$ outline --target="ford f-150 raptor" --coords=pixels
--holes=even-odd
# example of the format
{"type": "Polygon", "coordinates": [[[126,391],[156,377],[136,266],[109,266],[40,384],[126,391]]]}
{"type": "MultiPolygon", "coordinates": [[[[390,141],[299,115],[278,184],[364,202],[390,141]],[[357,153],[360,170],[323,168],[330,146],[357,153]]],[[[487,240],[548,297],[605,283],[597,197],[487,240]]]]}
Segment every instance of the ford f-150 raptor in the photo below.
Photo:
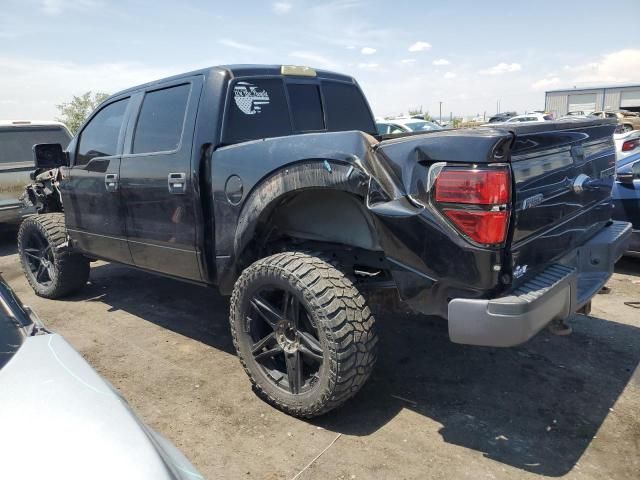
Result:
{"type": "Polygon", "coordinates": [[[600,119],[413,133],[390,138],[378,137],[373,115],[356,81],[348,76],[304,67],[244,65],[212,67],[135,87],[110,96],[90,117],[66,149],[54,144],[34,145],[37,168],[25,196],[40,212],[24,221],[19,232],[19,253],[26,276],[38,296],[59,298],[82,287],[88,279],[91,259],[102,259],[217,288],[229,296],[231,332],[237,353],[259,396],[289,414],[306,417],[322,414],[353,396],[370,375],[376,358],[376,335],[373,315],[365,299],[389,297],[367,293],[389,288],[412,311],[446,318],[451,341],[472,345],[511,346],[525,342],[550,322],[561,320],[588,306],[591,298],[608,279],[632,232],[628,223],[611,221],[611,194],[615,157],[612,136],[616,120],[600,119]]]}

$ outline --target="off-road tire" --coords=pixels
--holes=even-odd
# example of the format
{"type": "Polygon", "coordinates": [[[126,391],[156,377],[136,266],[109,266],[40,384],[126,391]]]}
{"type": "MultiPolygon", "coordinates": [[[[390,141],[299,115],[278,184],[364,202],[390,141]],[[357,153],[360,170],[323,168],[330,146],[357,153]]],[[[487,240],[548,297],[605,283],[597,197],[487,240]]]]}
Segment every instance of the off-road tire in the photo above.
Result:
{"type": "Polygon", "coordinates": [[[90,270],[89,259],[76,252],[71,251],[67,243],[68,239],[63,213],[48,213],[28,217],[22,222],[18,234],[18,249],[21,265],[26,278],[36,294],[42,297],[52,299],[60,298],[80,290],[87,282],[90,270]],[[52,264],[55,274],[49,285],[43,285],[37,281],[28,264],[24,251],[29,235],[41,235],[42,239],[51,247],[52,264]]]}
{"type": "Polygon", "coordinates": [[[321,415],[341,405],[358,392],[370,375],[375,364],[377,351],[377,338],[374,318],[362,295],[347,276],[321,256],[298,252],[283,252],[260,260],[245,269],[235,284],[230,304],[230,323],[233,342],[240,360],[258,395],[271,405],[293,416],[307,418],[321,415]],[[278,387],[266,377],[252,354],[251,341],[246,324],[252,292],[267,282],[280,282],[289,286],[301,303],[310,319],[314,322],[322,348],[323,362],[318,373],[318,379],[309,392],[295,395],[278,387]]]}

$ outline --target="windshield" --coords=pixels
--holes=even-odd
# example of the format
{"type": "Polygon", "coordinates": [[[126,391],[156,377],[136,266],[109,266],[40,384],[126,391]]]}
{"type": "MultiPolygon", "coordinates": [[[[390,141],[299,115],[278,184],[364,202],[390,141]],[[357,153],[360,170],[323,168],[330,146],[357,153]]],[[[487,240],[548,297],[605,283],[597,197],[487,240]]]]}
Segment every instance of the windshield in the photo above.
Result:
{"type": "Polygon", "coordinates": [[[20,304],[15,295],[0,276],[0,371],[7,364],[19,349],[24,342],[26,337],[22,327],[26,327],[30,321],[25,312],[21,309],[20,304]]]}
{"type": "Polygon", "coordinates": [[[438,130],[442,128],[434,123],[426,121],[416,121],[414,122],[407,122],[403,125],[411,131],[421,131],[438,130]]]}
{"type": "Polygon", "coordinates": [[[64,149],[69,144],[70,137],[66,130],[59,126],[52,126],[50,127],[13,127],[6,129],[0,129],[0,163],[29,162],[33,162],[32,146],[36,144],[53,143],[59,143],[64,149]]]}

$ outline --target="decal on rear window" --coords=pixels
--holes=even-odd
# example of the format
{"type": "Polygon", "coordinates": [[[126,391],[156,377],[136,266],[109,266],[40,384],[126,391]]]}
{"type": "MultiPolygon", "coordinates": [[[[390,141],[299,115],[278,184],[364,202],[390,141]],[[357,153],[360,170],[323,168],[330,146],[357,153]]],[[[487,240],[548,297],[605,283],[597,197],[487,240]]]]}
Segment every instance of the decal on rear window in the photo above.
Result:
{"type": "Polygon", "coordinates": [[[270,102],[269,94],[266,90],[248,82],[240,81],[234,87],[234,99],[237,106],[245,115],[253,115],[261,112],[262,105],[268,105],[270,102]]]}

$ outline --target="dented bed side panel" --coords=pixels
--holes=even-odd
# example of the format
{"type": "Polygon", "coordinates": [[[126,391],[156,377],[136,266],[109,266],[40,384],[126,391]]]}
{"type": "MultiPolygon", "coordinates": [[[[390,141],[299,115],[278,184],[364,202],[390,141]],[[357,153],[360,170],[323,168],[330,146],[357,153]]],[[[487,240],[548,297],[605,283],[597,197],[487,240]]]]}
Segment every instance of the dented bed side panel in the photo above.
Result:
{"type": "MultiPolygon", "coordinates": [[[[391,269],[402,298],[418,311],[441,314],[446,313],[446,299],[454,294],[474,298],[495,287],[498,277],[491,269],[501,252],[472,246],[452,229],[443,223],[435,211],[419,201],[424,190],[428,164],[443,160],[444,144],[460,142],[462,151],[470,150],[462,160],[475,163],[488,161],[505,141],[510,140],[509,134],[487,133],[424,135],[378,143],[371,135],[355,132],[310,134],[261,140],[220,148],[212,156],[212,182],[214,203],[217,283],[223,293],[229,293],[238,273],[237,258],[254,235],[258,222],[274,208],[280,198],[290,192],[310,188],[331,189],[347,192],[361,199],[373,223],[372,228],[391,269]]],[[[458,149],[452,148],[452,153],[457,156],[458,149]]]]}

